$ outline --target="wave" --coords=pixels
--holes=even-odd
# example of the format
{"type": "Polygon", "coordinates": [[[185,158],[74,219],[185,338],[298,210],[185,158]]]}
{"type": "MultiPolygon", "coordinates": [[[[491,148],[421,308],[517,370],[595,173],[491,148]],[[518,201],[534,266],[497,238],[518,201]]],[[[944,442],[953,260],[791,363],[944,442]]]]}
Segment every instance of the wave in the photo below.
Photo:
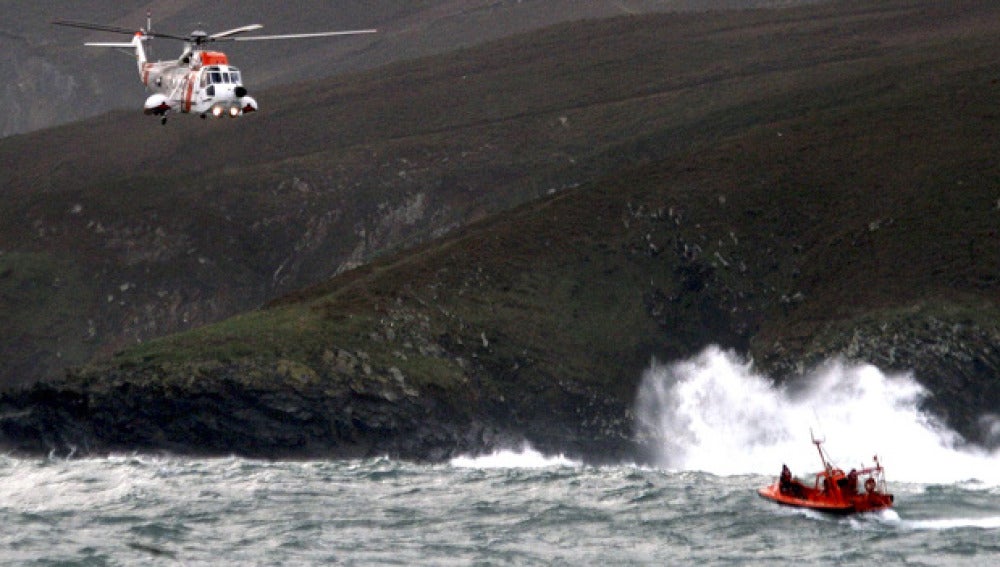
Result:
{"type": "Polygon", "coordinates": [[[552,456],[546,456],[530,447],[530,445],[526,445],[518,450],[500,450],[488,455],[456,457],[450,461],[450,466],[458,468],[493,469],[504,468],[539,468],[562,467],[580,467],[581,463],[567,458],[562,455],[552,456]]]}
{"type": "Polygon", "coordinates": [[[871,463],[876,453],[885,467],[890,480],[919,483],[951,483],[973,479],[993,485],[1000,484],[999,454],[964,445],[962,437],[919,409],[927,391],[908,374],[886,374],[874,366],[834,360],[791,384],[776,387],[772,380],[753,371],[749,362],[732,353],[713,346],[693,358],[670,364],[653,363],[645,372],[636,402],[637,423],[645,438],[653,438],[658,465],[672,470],[699,470],[721,475],[752,474],[776,475],[785,462],[799,475],[819,469],[821,465],[810,438],[811,431],[826,440],[824,447],[835,463],[845,469],[871,463]]]}

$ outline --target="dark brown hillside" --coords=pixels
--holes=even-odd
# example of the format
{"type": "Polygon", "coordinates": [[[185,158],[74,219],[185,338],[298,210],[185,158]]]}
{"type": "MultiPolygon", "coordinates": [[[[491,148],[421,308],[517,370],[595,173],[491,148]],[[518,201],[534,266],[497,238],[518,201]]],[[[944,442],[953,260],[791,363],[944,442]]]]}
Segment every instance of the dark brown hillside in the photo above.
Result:
{"type": "MultiPolygon", "coordinates": [[[[279,297],[270,307],[139,346],[2,400],[1,428],[11,447],[36,450],[85,443],[94,450],[136,448],[264,455],[401,455],[429,460],[527,438],[542,448],[606,459],[635,454],[630,410],[635,386],[651,356],[673,360],[713,343],[739,349],[781,379],[836,354],[913,372],[937,394],[928,404],[969,438],[991,444],[978,419],[997,408],[1000,361],[1000,250],[995,103],[1000,75],[997,8],[980,3],[847,3],[778,12],[642,17],[569,24],[454,54],[315,85],[315,92],[288,89],[273,112],[239,124],[183,124],[170,132],[190,134],[190,143],[160,146],[175,174],[114,177],[112,168],[95,167],[82,187],[58,171],[44,193],[32,192],[27,180],[47,177],[27,159],[12,178],[12,215],[27,215],[4,239],[4,297],[27,297],[41,305],[93,308],[88,316],[36,317],[30,329],[10,320],[21,345],[73,343],[74,324],[87,319],[97,328],[78,348],[92,352],[196,324],[279,297]],[[328,280],[328,275],[370,258],[364,265],[328,280]],[[242,148],[218,133],[239,132],[242,148]]],[[[58,144],[58,136],[16,138],[19,150],[58,144]]],[[[117,124],[91,123],[103,139],[117,124]]]]}
{"type": "MultiPolygon", "coordinates": [[[[16,298],[34,264],[78,266],[79,279],[55,281],[41,294],[63,304],[69,288],[89,290],[72,304],[79,311],[43,310],[40,324],[25,330],[22,316],[12,320],[0,345],[19,345],[4,370],[5,382],[25,382],[128,344],[220,319],[370,259],[382,251],[442,234],[462,223],[554,191],[578,185],[628,163],[657,158],[761,120],[754,116],[718,120],[727,109],[808,85],[809,92],[867,73],[868,58],[894,56],[916,39],[901,33],[886,42],[880,26],[892,21],[892,31],[929,29],[937,14],[912,16],[907,4],[899,10],[858,10],[849,21],[871,39],[862,42],[837,30],[840,7],[798,11],[663,16],[574,23],[444,57],[401,63],[370,73],[287,87],[259,95],[267,110],[238,123],[175,119],[165,129],[133,112],[114,113],[91,121],[4,140],[0,145],[5,195],[0,250],[23,253],[6,258],[12,275],[6,297],[16,298]]],[[[971,23],[977,13],[960,16],[971,23]]]]}
{"type": "MultiPolygon", "coordinates": [[[[257,21],[266,26],[265,31],[274,34],[333,29],[379,28],[379,36],[298,42],[271,42],[266,45],[227,45],[253,92],[292,82],[323,78],[350,71],[375,68],[391,62],[447,52],[470,45],[571,20],[666,11],[785,6],[815,2],[810,0],[549,0],[542,2],[479,0],[427,0],[413,3],[394,0],[300,0],[291,5],[260,0],[242,0],[239,4],[185,0],[167,2],[83,0],[54,6],[48,3],[7,2],[0,26],[0,49],[6,55],[0,62],[0,75],[8,80],[0,95],[0,136],[22,133],[98,115],[114,109],[140,110],[144,92],[127,57],[104,50],[83,48],[83,41],[108,41],[106,34],[55,28],[48,23],[55,18],[105,23],[131,29],[145,25],[147,9],[151,11],[155,31],[185,35],[198,28],[212,33],[257,21]]],[[[180,44],[164,40],[152,43],[156,60],[179,56],[180,44]]]]}

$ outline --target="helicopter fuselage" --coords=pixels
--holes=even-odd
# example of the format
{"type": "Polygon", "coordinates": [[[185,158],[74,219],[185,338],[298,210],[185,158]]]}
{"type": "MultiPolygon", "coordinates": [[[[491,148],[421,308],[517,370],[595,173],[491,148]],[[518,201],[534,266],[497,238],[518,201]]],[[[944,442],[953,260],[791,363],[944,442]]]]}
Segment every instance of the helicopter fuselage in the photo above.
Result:
{"type": "Polygon", "coordinates": [[[185,53],[179,61],[155,62],[142,62],[139,68],[142,82],[151,93],[143,107],[146,114],[164,116],[169,112],[197,113],[203,117],[210,115],[217,117],[226,116],[235,117],[257,110],[257,102],[247,95],[247,90],[243,85],[240,69],[229,65],[227,56],[223,53],[212,51],[194,51],[185,53]]]}

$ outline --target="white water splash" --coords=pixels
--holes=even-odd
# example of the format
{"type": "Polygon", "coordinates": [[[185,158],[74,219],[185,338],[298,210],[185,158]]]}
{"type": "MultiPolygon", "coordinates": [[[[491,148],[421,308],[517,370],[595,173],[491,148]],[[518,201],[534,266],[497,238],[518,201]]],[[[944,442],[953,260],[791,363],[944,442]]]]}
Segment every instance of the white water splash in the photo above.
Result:
{"type": "Polygon", "coordinates": [[[501,450],[488,455],[473,457],[463,456],[454,458],[450,462],[451,466],[458,468],[496,469],[501,468],[537,468],[560,467],[574,467],[581,466],[580,463],[566,458],[562,455],[554,456],[545,456],[526,445],[517,451],[501,450]]]}
{"type": "Polygon", "coordinates": [[[698,470],[725,475],[749,473],[777,474],[783,462],[803,476],[822,467],[815,449],[811,444],[810,430],[826,441],[824,447],[838,467],[847,468],[870,464],[877,453],[891,480],[930,483],[949,483],[972,479],[1000,485],[1000,456],[980,450],[961,448],[961,437],[918,409],[926,391],[907,374],[887,375],[870,365],[851,365],[835,361],[787,387],[775,387],[770,380],[751,371],[750,364],[733,354],[711,346],[694,358],[667,365],[653,363],[644,376],[637,400],[637,414],[641,429],[659,438],[658,459],[660,466],[677,470],[698,470]]]}

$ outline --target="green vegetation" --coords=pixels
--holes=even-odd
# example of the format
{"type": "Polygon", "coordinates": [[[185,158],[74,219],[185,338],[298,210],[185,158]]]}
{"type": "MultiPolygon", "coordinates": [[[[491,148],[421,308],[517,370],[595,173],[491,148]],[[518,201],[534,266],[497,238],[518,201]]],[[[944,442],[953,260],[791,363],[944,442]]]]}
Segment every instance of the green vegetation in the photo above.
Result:
{"type": "Polygon", "coordinates": [[[0,356],[11,372],[58,372],[62,370],[62,360],[77,360],[92,348],[93,334],[93,322],[79,317],[85,311],[91,294],[90,283],[72,262],[59,260],[47,254],[10,252],[0,255],[0,305],[5,306],[0,312],[0,356]],[[39,356],[47,352],[51,356],[39,356]]]}

